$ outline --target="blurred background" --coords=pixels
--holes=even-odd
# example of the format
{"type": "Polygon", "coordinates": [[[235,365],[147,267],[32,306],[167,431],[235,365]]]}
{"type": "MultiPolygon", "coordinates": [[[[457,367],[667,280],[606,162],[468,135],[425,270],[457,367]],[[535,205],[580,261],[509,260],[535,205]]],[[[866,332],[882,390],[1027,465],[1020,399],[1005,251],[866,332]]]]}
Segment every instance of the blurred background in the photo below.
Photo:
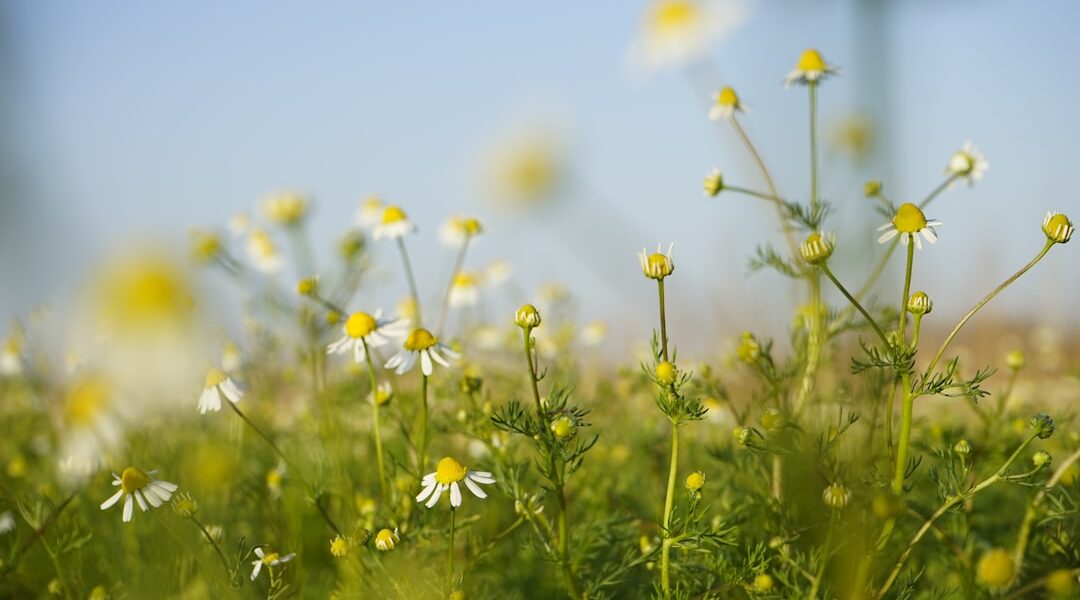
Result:
{"type": "MultiPolygon", "coordinates": [[[[1080,51],[1080,5],[1072,1],[735,1],[657,4],[648,2],[438,3],[135,3],[103,0],[96,2],[5,2],[0,8],[0,315],[17,316],[42,303],[59,303],[93,263],[127,240],[147,237],[183,246],[192,226],[222,232],[238,213],[254,214],[262,198],[279,189],[299,189],[314,199],[309,232],[323,264],[370,194],[402,206],[421,229],[409,242],[424,297],[439,296],[454,258],[434,234],[451,213],[477,214],[489,228],[468,259],[475,265],[508,260],[521,299],[534,298],[546,284],[558,283],[571,293],[580,318],[608,322],[614,358],[628,354],[618,342],[642,338],[654,319],[654,288],[640,276],[635,253],[648,244],[675,242],[676,276],[670,286],[674,336],[695,352],[712,351],[744,329],[784,336],[795,304],[794,287],[771,271],[750,275],[746,260],[763,241],[782,242],[768,206],[743,195],[703,196],[701,179],[716,166],[731,184],[765,190],[757,171],[727,124],[707,120],[713,90],[734,85],[750,112],[742,119],[788,197],[806,200],[809,184],[806,91],[782,85],[802,49],[815,46],[841,72],[820,89],[823,192],[838,208],[828,227],[841,232],[835,271],[856,287],[881,251],[874,241],[881,220],[861,191],[866,179],[881,179],[894,202],[917,201],[940,183],[950,155],[970,139],[986,156],[991,169],[973,188],[960,184],[935,203],[927,216],[943,221],[939,243],[919,254],[913,286],[933,295],[938,326],[958,315],[1034,255],[1045,240],[1039,225],[1049,208],[1080,217],[1080,200],[1071,184],[1080,130],[1080,82],[1069,64],[1080,51]]],[[[1041,266],[992,304],[983,318],[1007,319],[1018,326],[1075,327],[1080,277],[1073,244],[1053,250],[1041,266]]],[[[405,291],[391,243],[374,243],[386,288],[364,299],[389,308],[405,291]]],[[[279,276],[289,287],[302,274],[287,268],[279,276]]],[[[892,298],[898,272],[882,288],[892,298]]]]}

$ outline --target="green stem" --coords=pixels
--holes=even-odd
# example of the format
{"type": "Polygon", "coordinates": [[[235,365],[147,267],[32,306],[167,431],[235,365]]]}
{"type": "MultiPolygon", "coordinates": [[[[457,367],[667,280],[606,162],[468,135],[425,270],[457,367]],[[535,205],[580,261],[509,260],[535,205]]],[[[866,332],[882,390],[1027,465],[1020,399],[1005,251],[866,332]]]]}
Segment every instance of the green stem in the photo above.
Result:
{"type": "Polygon", "coordinates": [[[910,292],[910,287],[912,274],[914,253],[915,248],[914,239],[914,234],[900,234],[909,236],[907,247],[907,258],[906,262],[904,283],[901,300],[898,309],[899,315],[897,328],[899,332],[899,343],[902,348],[906,348],[906,316],[907,314],[906,307],[910,292]]]}
{"type": "Polygon", "coordinates": [[[820,203],[818,185],[818,163],[817,140],[817,81],[812,81],[808,83],[809,101],[809,121],[810,143],[811,171],[811,203],[812,209],[817,209],[820,203]]]}
{"type": "Polygon", "coordinates": [[[940,184],[925,198],[918,205],[920,209],[924,209],[928,205],[940,194],[947,189],[956,179],[959,175],[953,174],[950,175],[940,184]]]}
{"type": "Polygon", "coordinates": [[[876,333],[887,348],[889,343],[885,334],[881,328],[872,317],[865,309],[848,291],[835,276],[824,262],[819,265],[821,269],[825,274],[846,298],[861,314],[876,333]]]}
{"type": "Polygon", "coordinates": [[[380,491],[384,502],[388,502],[388,495],[389,487],[387,483],[381,434],[380,415],[380,406],[378,396],[378,389],[374,365],[371,356],[371,351],[365,339],[361,338],[365,354],[365,358],[370,384],[372,404],[373,430],[379,476],[380,491]]]}
{"type": "Polygon", "coordinates": [[[416,282],[406,248],[404,242],[403,237],[397,237],[396,240],[405,270],[411,298],[415,306],[416,320],[412,327],[417,328],[422,327],[421,308],[420,301],[416,282]]]}
{"type": "Polygon", "coordinates": [[[1041,251],[1028,263],[992,291],[972,307],[968,312],[956,325],[947,337],[938,350],[926,371],[924,376],[932,375],[944,352],[960,330],[981,308],[1038,263],[1055,243],[1048,239],[1041,251]]]}
{"type": "Polygon", "coordinates": [[[228,561],[217,542],[202,523],[193,515],[188,517],[199,529],[207,541],[213,548],[226,572],[232,586],[238,588],[238,581],[235,580],[233,571],[230,567],[228,561]]]}
{"type": "Polygon", "coordinates": [[[833,541],[835,526],[838,515],[837,510],[832,510],[826,538],[824,545],[821,562],[813,579],[813,583],[808,598],[816,600],[818,596],[818,592],[829,560],[829,555],[833,541]]]}
{"type": "Polygon", "coordinates": [[[665,297],[665,289],[664,278],[657,279],[658,287],[659,305],[660,327],[660,331],[662,354],[663,361],[669,361],[667,329],[666,322],[665,297]]]}
{"type": "Polygon", "coordinates": [[[1031,530],[1038,508],[1044,500],[1047,495],[1058,483],[1075,462],[1080,459],[1080,448],[1066,458],[1056,469],[1054,473],[1048,481],[1039,491],[1028,506],[1018,534],[1017,542],[1014,551],[1014,562],[1018,570],[1022,567],[1031,530]]]}
{"type": "Polygon", "coordinates": [[[746,147],[757,165],[770,192],[776,208],[776,212],[789,247],[792,256],[798,256],[798,245],[794,235],[792,226],[783,209],[777,188],[763,159],[739,122],[734,115],[730,121],[738,136],[746,147]]]}
{"type": "Polygon", "coordinates": [[[898,559],[885,582],[876,594],[876,598],[883,598],[901,572],[903,566],[917,544],[931,528],[936,520],[962,501],[972,498],[977,493],[1001,480],[1005,472],[1028,445],[1036,438],[1038,434],[1031,434],[1010,456],[1006,461],[995,473],[967,491],[958,494],[946,500],[919,529],[898,559]]]}
{"type": "Polygon", "coordinates": [[[663,530],[661,577],[662,590],[665,598],[670,597],[671,588],[670,581],[670,554],[673,535],[670,530],[670,523],[673,506],[677,475],[679,452],[679,425],[672,421],[671,455],[662,522],[663,530]]]}
{"type": "Polygon", "coordinates": [[[422,375],[421,395],[417,419],[417,426],[419,431],[418,438],[417,473],[422,475],[426,467],[428,455],[428,375],[422,375]]]}
{"type": "Polygon", "coordinates": [[[795,412],[800,413],[813,392],[816,380],[816,376],[819,366],[824,337],[822,313],[820,276],[817,271],[811,271],[808,276],[810,281],[810,303],[812,314],[810,318],[810,324],[806,345],[806,365],[795,403],[795,412]]]}
{"type": "Polygon", "coordinates": [[[454,552],[455,530],[455,524],[456,510],[451,507],[450,514],[449,545],[448,546],[448,589],[453,589],[454,579],[454,552]]]}
{"type": "Polygon", "coordinates": [[[448,313],[450,293],[457,276],[462,270],[467,249],[471,240],[471,236],[467,236],[461,246],[457,255],[453,269],[451,273],[450,280],[444,293],[435,329],[435,336],[441,337],[442,330],[448,313]]]}

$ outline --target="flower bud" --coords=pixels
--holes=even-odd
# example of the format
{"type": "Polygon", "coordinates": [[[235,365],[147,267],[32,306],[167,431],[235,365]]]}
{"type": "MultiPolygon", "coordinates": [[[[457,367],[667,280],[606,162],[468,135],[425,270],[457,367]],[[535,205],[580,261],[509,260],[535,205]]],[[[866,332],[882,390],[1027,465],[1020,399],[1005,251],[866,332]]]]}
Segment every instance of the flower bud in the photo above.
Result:
{"type": "Polygon", "coordinates": [[[333,557],[338,558],[347,556],[349,552],[349,544],[347,540],[340,535],[336,535],[330,542],[330,552],[333,557]]]}
{"type": "Polygon", "coordinates": [[[783,416],[780,411],[774,408],[768,408],[763,412],[759,418],[759,422],[764,429],[768,431],[773,431],[778,428],[783,422],[783,416]]]}
{"type": "Polygon", "coordinates": [[[701,471],[695,471],[686,476],[685,485],[688,491],[692,493],[698,493],[704,485],[706,481],[705,474],[701,471]]]}
{"type": "Polygon", "coordinates": [[[539,312],[536,307],[530,304],[526,304],[519,308],[515,315],[515,324],[523,329],[533,329],[537,327],[541,324],[541,317],[539,312]]]}
{"type": "Polygon", "coordinates": [[[931,300],[925,292],[919,291],[911,295],[908,300],[906,305],[907,311],[914,315],[920,316],[931,313],[933,305],[931,300]]]}
{"type": "Polygon", "coordinates": [[[773,590],[774,584],[773,578],[767,574],[763,573],[755,576],[755,577],[751,586],[753,592],[760,594],[766,594],[773,590]]]}
{"type": "Polygon", "coordinates": [[[459,382],[459,388],[462,393],[469,394],[478,393],[482,388],[483,381],[480,377],[472,375],[464,375],[459,382]]]}
{"type": "Polygon", "coordinates": [[[672,253],[673,245],[670,245],[667,254],[661,252],[659,247],[656,253],[648,254],[644,250],[638,254],[640,266],[644,275],[648,278],[658,280],[662,280],[673,273],[674,267],[672,259],[672,253]]]}
{"type": "Polygon", "coordinates": [[[1048,415],[1040,412],[1029,421],[1029,425],[1037,431],[1037,436],[1041,439],[1046,439],[1052,436],[1055,431],[1055,424],[1053,418],[1048,415]]]}
{"type": "Polygon", "coordinates": [[[1015,574],[1015,563],[1010,553],[1002,548],[995,548],[982,556],[977,566],[977,577],[980,582],[991,588],[1005,588],[1011,583],[1015,574]]]}
{"type": "Polygon", "coordinates": [[[1049,240],[1055,243],[1063,244],[1069,241],[1074,231],[1074,226],[1067,216],[1061,213],[1052,212],[1048,212],[1044,220],[1042,227],[1043,231],[1049,240]]]}
{"type": "Polygon", "coordinates": [[[297,285],[297,293],[302,296],[312,296],[316,294],[318,287],[318,276],[310,276],[300,280],[297,285]]]}
{"type": "Polygon", "coordinates": [[[955,453],[962,456],[966,456],[970,454],[972,449],[970,443],[965,439],[961,439],[954,445],[953,449],[955,453]]]}
{"type": "Polygon", "coordinates": [[[1014,350],[1006,354],[1005,361],[1008,368],[1014,371],[1018,371],[1024,368],[1026,364],[1025,356],[1021,350],[1014,350]]]}
{"type": "Polygon", "coordinates": [[[846,507],[850,498],[850,491],[841,484],[835,483],[825,488],[823,492],[822,497],[826,505],[833,509],[840,510],[846,507]]]}
{"type": "Polygon", "coordinates": [[[717,168],[707,175],[704,180],[704,189],[706,196],[715,197],[724,189],[724,179],[721,171],[717,168]]]}
{"type": "Polygon", "coordinates": [[[882,193],[883,185],[881,181],[873,180],[865,183],[864,186],[864,194],[867,198],[871,198],[879,196],[882,193]]]}
{"type": "Polygon", "coordinates": [[[815,232],[809,235],[800,247],[800,254],[804,261],[810,264],[816,265],[825,262],[832,254],[835,248],[835,235],[829,233],[815,232]]]}
{"type": "Polygon", "coordinates": [[[752,430],[746,427],[736,426],[733,430],[733,436],[739,445],[746,446],[749,442],[752,432],[752,430]]]}
{"type": "Polygon", "coordinates": [[[1041,468],[1048,465],[1052,462],[1052,456],[1048,452],[1042,451],[1038,451],[1033,455],[1032,460],[1033,466],[1036,468],[1041,468]]]}
{"type": "Polygon", "coordinates": [[[740,361],[746,363],[751,363],[755,361],[759,358],[761,349],[759,344],[751,332],[743,332],[741,336],[739,345],[737,349],[737,356],[740,361]]]}
{"type": "Polygon", "coordinates": [[[573,420],[569,417],[564,415],[557,418],[552,421],[550,427],[556,438],[563,440],[567,439],[573,436],[576,428],[573,420]]]}
{"type": "Polygon", "coordinates": [[[675,382],[678,374],[676,366],[672,363],[668,361],[662,361],[655,367],[655,377],[658,382],[664,385],[670,385],[675,382]]]}
{"type": "Polygon", "coordinates": [[[397,532],[384,528],[377,533],[375,537],[375,545],[378,550],[383,551],[388,551],[393,550],[399,539],[397,532]]]}

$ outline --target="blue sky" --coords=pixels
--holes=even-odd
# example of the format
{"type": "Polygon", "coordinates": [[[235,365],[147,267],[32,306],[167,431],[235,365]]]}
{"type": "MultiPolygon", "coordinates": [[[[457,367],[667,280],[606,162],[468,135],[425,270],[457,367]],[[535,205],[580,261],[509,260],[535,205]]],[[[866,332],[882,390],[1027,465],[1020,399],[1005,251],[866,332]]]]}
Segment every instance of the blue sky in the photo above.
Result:
{"type": "MultiPolygon", "coordinates": [[[[478,247],[474,265],[502,255],[512,261],[525,291],[558,279],[576,292],[582,317],[633,323],[653,309],[651,291],[636,270],[634,252],[646,243],[676,242],[679,326],[707,317],[706,328],[726,336],[750,327],[783,332],[790,303],[787,287],[773,275],[746,276],[746,258],[772,229],[769,212],[746,198],[703,199],[700,178],[714,166],[722,166],[730,181],[761,189],[755,172],[729,131],[705,120],[705,90],[735,84],[751,111],[745,121],[788,195],[806,198],[806,93],[780,85],[802,48],[816,46],[844,73],[821,90],[823,129],[857,109],[883,117],[879,153],[864,171],[826,153],[823,191],[839,208],[833,227],[845,231],[837,270],[842,278],[857,282],[878,219],[857,192],[866,178],[881,177],[895,200],[916,200],[937,184],[948,156],[969,138],[985,153],[992,167],[979,186],[951,191],[928,215],[943,221],[940,244],[919,256],[915,282],[937,299],[935,314],[956,315],[1034,254],[1043,240],[1038,226],[1048,208],[1080,215],[1080,201],[1071,184],[1079,129],[1080,86],[1069,65],[1080,49],[1074,30],[1080,10],[1076,2],[916,1],[889,4],[872,27],[855,0],[830,2],[750,2],[750,22],[710,52],[713,77],[666,71],[643,81],[627,74],[626,54],[645,5],[639,2],[450,3],[58,2],[6,3],[0,12],[5,35],[8,144],[18,181],[3,202],[19,208],[19,235],[0,242],[6,281],[35,274],[2,304],[7,314],[51,297],[100,250],[132,233],[167,232],[180,238],[189,226],[216,227],[280,187],[298,187],[315,195],[314,237],[331,244],[365,195],[375,192],[405,207],[422,228],[414,249],[422,282],[436,294],[449,260],[433,240],[437,225],[451,211],[489,215],[476,180],[485,149],[499,132],[525,119],[555,122],[566,132],[577,192],[561,213],[540,219],[489,216],[492,232],[478,247]]],[[[1048,321],[1077,318],[1066,309],[1080,288],[1072,244],[1055,250],[1036,273],[1009,292],[995,311],[1026,311],[1048,321]]]]}

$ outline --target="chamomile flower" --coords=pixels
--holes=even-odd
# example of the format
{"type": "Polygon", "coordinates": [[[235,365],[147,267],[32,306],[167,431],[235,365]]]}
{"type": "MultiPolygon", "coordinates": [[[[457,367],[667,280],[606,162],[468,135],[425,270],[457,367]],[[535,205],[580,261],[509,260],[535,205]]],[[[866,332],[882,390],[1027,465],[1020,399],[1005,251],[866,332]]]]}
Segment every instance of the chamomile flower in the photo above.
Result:
{"type": "Polygon", "coordinates": [[[385,207],[380,220],[373,230],[373,239],[378,240],[384,237],[395,239],[400,238],[415,231],[415,226],[408,218],[407,214],[398,206],[391,205],[385,207]]]}
{"type": "Polygon", "coordinates": [[[327,347],[327,354],[339,354],[352,351],[355,363],[362,363],[366,360],[365,345],[368,350],[386,345],[392,340],[399,339],[406,335],[407,322],[401,319],[382,319],[382,310],[376,310],[373,315],[363,312],[356,312],[350,315],[343,326],[344,336],[327,347]]]}
{"type": "Polygon", "coordinates": [[[134,467],[128,467],[120,474],[113,473],[113,479],[112,486],[120,488],[116,493],[100,505],[101,510],[106,510],[124,499],[122,518],[123,522],[130,522],[132,518],[134,505],[136,501],[143,512],[151,507],[156,508],[169,501],[172,495],[178,488],[176,484],[156,479],[156,470],[144,472],[134,467]]]}
{"type": "Polygon", "coordinates": [[[474,306],[478,303],[479,299],[480,278],[478,274],[470,272],[461,271],[455,274],[450,286],[448,300],[450,306],[456,308],[474,306]]]}
{"type": "Polygon", "coordinates": [[[1055,243],[1065,244],[1069,241],[1075,229],[1073,224],[1065,214],[1049,211],[1046,216],[1043,223],[1042,228],[1047,238],[1055,243]]]}
{"type": "Polygon", "coordinates": [[[95,472],[100,466],[105,455],[115,450],[123,440],[122,423],[118,416],[115,386],[102,375],[88,374],[80,377],[72,386],[65,397],[61,414],[63,434],[61,444],[61,463],[67,475],[74,479],[81,479],[95,472]]]}
{"type": "Polygon", "coordinates": [[[459,358],[459,354],[440,342],[436,337],[427,330],[422,328],[416,328],[405,339],[401,350],[386,362],[385,369],[395,369],[398,375],[404,374],[413,368],[419,356],[422,373],[426,376],[430,376],[433,371],[433,361],[449,369],[449,364],[443,355],[455,360],[459,358]]]}
{"type": "Polygon", "coordinates": [[[925,215],[919,207],[910,203],[905,203],[899,207],[893,219],[889,222],[879,227],[877,231],[885,231],[878,239],[879,243],[886,243],[899,234],[901,243],[906,245],[909,239],[914,242],[917,249],[922,249],[920,235],[933,244],[938,240],[934,227],[942,225],[940,221],[926,219],[925,215]]]}
{"type": "Polygon", "coordinates": [[[459,248],[463,245],[484,232],[484,227],[480,221],[476,218],[459,215],[455,215],[448,218],[442,225],[439,232],[439,238],[442,243],[452,248],[459,248]]]}
{"type": "Polygon", "coordinates": [[[16,524],[11,511],[6,511],[0,514],[0,535],[8,533],[15,529],[16,524]]]}
{"type": "Polygon", "coordinates": [[[15,376],[23,373],[22,343],[20,337],[16,335],[12,335],[8,339],[4,340],[0,349],[0,375],[11,376],[15,376]]]}
{"type": "Polygon", "coordinates": [[[230,233],[235,237],[239,237],[248,233],[251,228],[251,217],[246,213],[237,213],[228,221],[227,226],[230,233]]]}
{"type": "Polygon", "coordinates": [[[706,196],[713,197],[717,196],[724,188],[724,178],[720,168],[715,168],[704,178],[703,188],[706,196]]]}
{"type": "Polygon", "coordinates": [[[706,53],[710,45],[726,36],[745,22],[748,13],[742,1],[694,0],[653,0],[649,5],[643,20],[640,39],[631,47],[630,58],[634,67],[641,70],[650,71],[683,66],[697,59],[706,53]]]}
{"type": "Polygon", "coordinates": [[[276,224],[284,226],[294,226],[302,222],[308,212],[310,203],[307,197],[300,193],[293,191],[283,191],[272,194],[265,199],[262,206],[263,212],[267,219],[276,224]]]}
{"type": "Polygon", "coordinates": [[[714,104],[710,109],[708,115],[710,120],[731,120],[737,112],[742,113],[747,112],[741,103],[740,98],[732,87],[724,87],[713,95],[714,104]]]}
{"type": "Polygon", "coordinates": [[[657,252],[650,254],[644,249],[638,254],[640,265],[644,275],[648,278],[652,279],[661,280],[672,274],[674,267],[672,256],[673,244],[671,244],[666,254],[662,252],[662,245],[658,245],[657,252]]]}
{"type": "Polygon", "coordinates": [[[263,547],[256,547],[254,552],[258,559],[252,562],[253,566],[251,577],[252,582],[256,579],[263,568],[264,564],[268,569],[289,562],[295,558],[295,553],[290,553],[283,556],[276,552],[263,550],[263,547]]]}
{"type": "Polygon", "coordinates": [[[806,85],[818,82],[838,72],[835,67],[827,63],[819,52],[815,49],[807,49],[800,56],[795,69],[789,72],[785,80],[785,85],[789,86],[796,83],[806,85]]]}
{"type": "Polygon", "coordinates": [[[945,174],[966,179],[969,187],[982,178],[983,174],[988,168],[988,164],[981,152],[968,141],[961,148],[952,155],[945,169],[945,174]]]}
{"type": "Polygon", "coordinates": [[[386,405],[393,399],[394,393],[393,387],[389,381],[381,381],[369,395],[369,400],[374,403],[380,406],[386,405]]]}
{"type": "Polygon", "coordinates": [[[507,261],[500,259],[496,259],[489,264],[484,270],[483,280],[486,286],[491,287],[496,287],[504,283],[510,279],[513,274],[513,269],[507,261]]]}
{"type": "Polygon", "coordinates": [[[388,551],[393,550],[395,546],[400,540],[397,529],[392,530],[385,528],[382,529],[375,535],[374,540],[375,547],[380,551],[388,551]]]}
{"type": "Polygon", "coordinates": [[[607,337],[608,331],[608,326],[603,320],[593,320],[586,324],[581,330],[579,334],[579,340],[583,345],[592,347],[602,344],[607,337]]]}
{"type": "Polygon", "coordinates": [[[223,371],[212,367],[206,374],[204,389],[198,401],[198,409],[200,414],[204,414],[210,411],[216,412],[221,410],[223,399],[236,404],[244,394],[230,377],[223,371]]]}
{"type": "Polygon", "coordinates": [[[385,206],[382,201],[378,196],[372,195],[363,200],[357,214],[357,222],[362,228],[369,229],[374,227],[381,221],[385,208],[385,206]]]}
{"type": "Polygon", "coordinates": [[[265,230],[258,228],[253,228],[250,233],[247,244],[247,251],[250,259],[255,267],[259,270],[269,274],[275,274],[281,269],[282,260],[276,245],[271,237],[265,230]]]}
{"type": "Polygon", "coordinates": [[[445,457],[439,461],[435,472],[424,475],[421,483],[423,487],[422,491],[416,497],[416,501],[423,503],[429,508],[434,507],[444,491],[450,490],[450,500],[452,508],[460,508],[462,501],[462,496],[459,483],[463,483],[477,498],[486,499],[487,495],[477,484],[491,484],[495,482],[490,472],[471,471],[451,457],[445,457]]]}

